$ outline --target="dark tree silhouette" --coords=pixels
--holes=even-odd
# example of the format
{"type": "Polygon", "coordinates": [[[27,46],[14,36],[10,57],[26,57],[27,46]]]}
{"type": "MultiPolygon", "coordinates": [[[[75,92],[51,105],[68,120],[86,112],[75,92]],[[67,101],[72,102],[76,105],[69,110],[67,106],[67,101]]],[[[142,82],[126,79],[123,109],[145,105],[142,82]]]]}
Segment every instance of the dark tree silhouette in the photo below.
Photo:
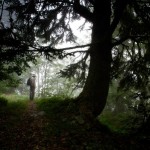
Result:
{"type": "MultiPolygon", "coordinates": [[[[110,80],[114,78],[121,78],[120,85],[125,88],[132,85],[138,88],[141,88],[147,84],[149,75],[150,49],[149,42],[150,44],[150,4],[149,0],[21,0],[23,1],[15,0],[12,1],[8,0],[4,0],[8,7],[10,24],[7,28],[3,26],[0,31],[2,36],[0,42],[0,53],[4,55],[11,53],[13,58],[21,58],[20,61],[27,60],[25,61],[32,60],[37,55],[43,53],[45,54],[47,58],[51,60],[56,57],[63,58],[74,53],[64,51],[69,48],[56,49],[54,46],[64,41],[70,41],[75,42],[75,37],[69,23],[73,20],[83,18],[92,24],[91,29],[92,30],[91,37],[91,43],[86,45],[76,46],[79,47],[89,47],[87,51],[82,51],[84,56],[80,62],[82,62],[79,66],[84,70],[84,64],[88,56],[90,56],[89,72],[84,85],[83,90],[77,99],[78,99],[78,104],[81,114],[90,119],[97,117],[104,109],[106,102],[108,93],[110,80]],[[48,46],[42,46],[37,42],[36,38],[42,38],[45,42],[49,42],[48,46]]],[[[2,17],[4,7],[1,7],[1,15],[2,17]]],[[[8,61],[12,61],[9,57],[8,61]]],[[[81,75],[83,75],[83,71],[82,71],[81,75]]],[[[73,65],[69,65],[72,66],[76,69],[73,65]]]]}

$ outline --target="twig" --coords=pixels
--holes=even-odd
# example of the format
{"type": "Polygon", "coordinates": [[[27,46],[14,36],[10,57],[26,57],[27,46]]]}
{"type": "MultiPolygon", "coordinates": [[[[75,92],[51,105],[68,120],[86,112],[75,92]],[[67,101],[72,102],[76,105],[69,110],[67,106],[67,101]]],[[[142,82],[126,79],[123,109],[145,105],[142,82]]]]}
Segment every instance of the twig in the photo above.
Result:
{"type": "Polygon", "coordinates": [[[1,7],[2,11],[1,9],[0,21],[2,20],[3,11],[4,7],[5,0],[3,0],[1,7]]]}

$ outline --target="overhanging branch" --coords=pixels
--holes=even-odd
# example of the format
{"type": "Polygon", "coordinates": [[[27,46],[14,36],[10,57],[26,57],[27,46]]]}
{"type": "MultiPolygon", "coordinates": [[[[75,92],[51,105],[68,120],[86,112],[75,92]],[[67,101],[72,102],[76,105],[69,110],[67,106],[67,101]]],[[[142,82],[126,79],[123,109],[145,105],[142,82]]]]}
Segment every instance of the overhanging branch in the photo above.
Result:
{"type": "Polygon", "coordinates": [[[114,39],[115,41],[116,42],[112,43],[112,47],[119,45],[128,39],[129,39],[129,37],[125,37],[119,40],[114,39]]]}
{"type": "Polygon", "coordinates": [[[126,7],[129,1],[130,0],[116,0],[116,9],[114,11],[114,18],[111,24],[110,31],[110,35],[112,35],[116,28],[123,14],[124,10],[126,7]]]}
{"type": "Polygon", "coordinates": [[[58,49],[47,46],[43,47],[36,47],[29,45],[28,46],[34,49],[30,50],[27,51],[40,51],[40,52],[44,51],[42,52],[47,51],[47,52],[50,51],[48,52],[55,51],[62,51],[76,49],[81,48],[88,47],[94,44],[87,44],[83,45],[75,46],[63,48],[58,48],[58,49]]]}
{"type": "Polygon", "coordinates": [[[79,0],[75,0],[73,7],[75,12],[77,13],[86,19],[90,22],[94,21],[93,20],[93,14],[85,7],[81,5],[80,4],[79,0]]]}
{"type": "Polygon", "coordinates": [[[2,18],[3,12],[5,0],[3,0],[2,4],[1,5],[1,9],[0,20],[1,22],[2,18]]]}

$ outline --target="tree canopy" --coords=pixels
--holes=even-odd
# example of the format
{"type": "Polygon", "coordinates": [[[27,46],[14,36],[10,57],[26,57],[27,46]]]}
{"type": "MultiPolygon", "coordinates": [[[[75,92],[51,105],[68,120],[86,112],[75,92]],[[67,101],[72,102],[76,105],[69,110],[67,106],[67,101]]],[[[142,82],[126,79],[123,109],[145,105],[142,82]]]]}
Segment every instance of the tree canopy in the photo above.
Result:
{"type": "Polygon", "coordinates": [[[141,90],[148,85],[150,69],[149,65],[150,61],[150,4],[149,0],[69,0],[3,0],[1,3],[1,21],[0,32],[1,36],[0,43],[0,48],[1,70],[3,70],[5,62],[14,63],[13,71],[15,71],[15,67],[28,67],[28,61],[35,61],[35,57],[44,54],[47,59],[51,60],[55,58],[63,58],[74,54],[80,50],[75,50],[77,48],[87,47],[87,50],[79,51],[84,55],[79,62],[69,67],[66,72],[70,69],[74,69],[77,70],[80,66],[81,72],[80,77],[85,76],[84,71],[87,68],[86,61],[89,55],[90,57],[89,74],[85,81],[85,85],[82,92],[79,96],[79,103],[81,112],[89,116],[94,114],[96,116],[101,113],[101,112],[105,106],[109,87],[110,80],[115,78],[120,80],[120,86],[126,89],[130,86],[141,90]],[[81,28],[84,30],[84,26],[87,22],[91,24],[91,42],[85,45],[77,45],[71,48],[57,48],[58,44],[69,41],[69,42],[76,43],[77,36],[75,36],[69,24],[75,20],[79,20],[84,19],[85,21],[81,28]],[[9,23],[6,26],[3,21],[4,11],[8,11],[7,18],[9,23]],[[85,110],[82,106],[86,103],[87,108],[85,110]],[[48,45],[44,46],[40,41],[44,42],[48,45]],[[74,48],[74,51],[68,51],[73,49],[74,48]]]}

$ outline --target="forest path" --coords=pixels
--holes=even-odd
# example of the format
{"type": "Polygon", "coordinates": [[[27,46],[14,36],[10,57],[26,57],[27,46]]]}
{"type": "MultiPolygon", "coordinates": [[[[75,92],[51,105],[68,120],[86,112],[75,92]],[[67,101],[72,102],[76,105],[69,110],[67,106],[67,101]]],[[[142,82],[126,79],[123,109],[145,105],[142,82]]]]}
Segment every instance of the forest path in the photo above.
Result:
{"type": "Polygon", "coordinates": [[[45,139],[44,132],[44,128],[45,128],[47,124],[47,120],[45,116],[43,111],[38,111],[36,104],[34,101],[29,101],[27,105],[27,108],[22,117],[20,122],[16,128],[16,132],[15,131],[14,135],[16,134],[16,136],[12,144],[13,148],[11,149],[24,150],[42,150],[46,149],[43,147],[46,147],[44,143],[45,139]]]}
{"type": "MultiPolygon", "coordinates": [[[[66,144],[65,144],[68,138],[70,139],[71,138],[67,134],[62,132],[61,136],[57,134],[59,128],[57,125],[57,118],[47,118],[46,112],[38,110],[37,105],[35,101],[28,101],[25,109],[24,112],[19,115],[16,115],[13,113],[15,109],[15,113],[18,109],[15,107],[13,107],[12,113],[12,116],[10,111],[8,114],[4,112],[3,117],[2,119],[0,115],[0,150],[70,150],[66,144]]],[[[58,125],[61,125],[60,121],[58,125]]]]}
{"type": "Polygon", "coordinates": [[[11,118],[13,119],[9,122],[9,117],[7,120],[7,116],[2,120],[0,120],[0,150],[64,150],[63,148],[59,147],[58,148],[58,144],[55,144],[58,142],[55,136],[55,135],[48,137],[46,131],[47,133],[47,127],[51,122],[52,121],[47,119],[44,111],[41,111],[37,109],[37,107],[36,102],[32,101],[28,101],[27,103],[27,107],[23,114],[22,114],[20,119],[16,123],[15,119],[11,118]]]}

